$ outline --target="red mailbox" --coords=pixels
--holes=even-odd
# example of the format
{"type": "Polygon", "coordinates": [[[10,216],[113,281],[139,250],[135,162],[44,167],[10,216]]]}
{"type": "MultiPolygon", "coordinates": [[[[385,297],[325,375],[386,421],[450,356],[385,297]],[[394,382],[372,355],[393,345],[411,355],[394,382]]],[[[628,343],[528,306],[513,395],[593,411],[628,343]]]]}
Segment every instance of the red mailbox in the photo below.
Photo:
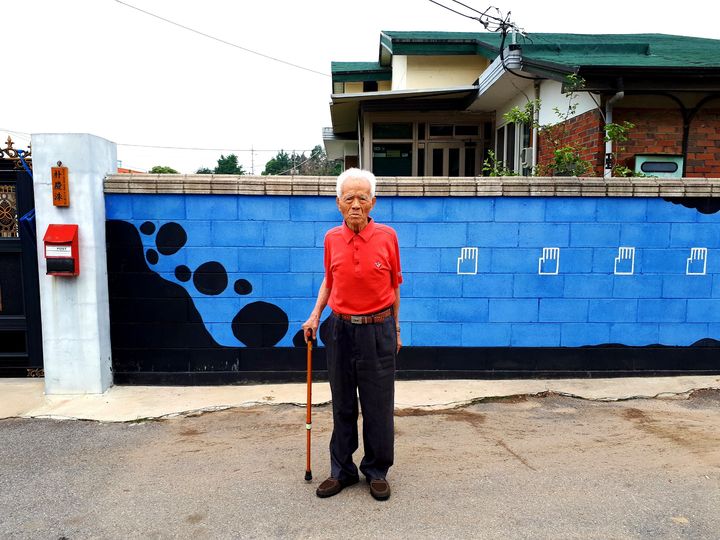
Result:
{"type": "Polygon", "coordinates": [[[45,256],[47,265],[47,275],[64,276],[78,276],[80,271],[78,236],[78,225],[72,224],[49,224],[44,239],[45,256]]]}

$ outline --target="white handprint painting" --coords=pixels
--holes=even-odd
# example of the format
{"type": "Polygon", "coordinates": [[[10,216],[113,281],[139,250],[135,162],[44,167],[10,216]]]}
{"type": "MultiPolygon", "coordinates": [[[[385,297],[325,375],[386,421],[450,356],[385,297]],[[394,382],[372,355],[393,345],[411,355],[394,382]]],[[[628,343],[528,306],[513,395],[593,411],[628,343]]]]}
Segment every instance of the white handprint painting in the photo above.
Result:
{"type": "Polygon", "coordinates": [[[635,247],[619,247],[618,255],[615,259],[614,268],[614,275],[633,275],[634,271],[634,265],[635,247]]]}
{"type": "Polygon", "coordinates": [[[686,270],[686,275],[706,275],[707,263],[707,248],[703,247],[693,247],[689,258],[687,259],[686,270]]]}
{"type": "Polygon", "coordinates": [[[538,275],[556,275],[559,273],[560,255],[560,248],[556,247],[543,247],[542,257],[538,260],[538,275]]]}
{"type": "Polygon", "coordinates": [[[477,275],[478,257],[478,247],[463,247],[461,250],[461,255],[458,259],[457,266],[457,275],[477,275]]]}

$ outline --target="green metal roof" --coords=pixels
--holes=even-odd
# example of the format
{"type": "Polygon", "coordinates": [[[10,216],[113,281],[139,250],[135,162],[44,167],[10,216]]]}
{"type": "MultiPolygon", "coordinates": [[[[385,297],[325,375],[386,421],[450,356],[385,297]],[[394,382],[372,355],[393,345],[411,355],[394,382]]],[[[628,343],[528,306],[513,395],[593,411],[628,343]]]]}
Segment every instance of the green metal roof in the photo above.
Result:
{"type": "Polygon", "coordinates": [[[528,40],[520,38],[523,57],[534,60],[544,61],[571,66],[655,67],[720,68],[720,40],[660,34],[531,34],[528,40]]]}
{"type": "Polygon", "coordinates": [[[337,62],[333,61],[331,64],[331,71],[333,74],[338,73],[363,72],[374,71],[380,71],[384,72],[389,71],[389,67],[383,66],[377,62],[337,62]]]}
{"type": "Polygon", "coordinates": [[[380,39],[380,62],[386,66],[390,55],[481,55],[492,59],[496,56],[501,36],[493,33],[449,32],[438,32],[424,31],[420,32],[400,31],[382,31],[380,39]],[[480,39],[481,35],[486,37],[480,39]],[[496,45],[493,40],[497,41],[496,45]]]}
{"type": "Polygon", "coordinates": [[[392,76],[391,67],[382,65],[378,62],[331,62],[331,69],[332,77],[334,82],[362,81],[378,81],[391,80],[392,76]]]}
{"type": "MultiPolygon", "coordinates": [[[[700,68],[720,68],[720,40],[663,34],[590,34],[534,33],[525,37],[518,35],[516,40],[522,49],[523,58],[569,68],[585,66],[700,68]]],[[[387,61],[387,54],[420,55],[441,55],[478,54],[492,59],[497,56],[502,36],[497,33],[382,31],[381,36],[381,61],[387,61]],[[382,58],[384,48],[386,57],[382,58]]]]}

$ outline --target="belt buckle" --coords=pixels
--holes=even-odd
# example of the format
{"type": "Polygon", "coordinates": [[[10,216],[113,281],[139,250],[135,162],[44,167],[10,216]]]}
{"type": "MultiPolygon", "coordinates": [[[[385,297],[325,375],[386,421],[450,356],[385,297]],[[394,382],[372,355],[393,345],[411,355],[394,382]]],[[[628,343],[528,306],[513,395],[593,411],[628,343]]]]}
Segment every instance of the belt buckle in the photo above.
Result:
{"type": "Polygon", "coordinates": [[[362,316],[352,315],[350,317],[350,322],[353,324],[362,324],[363,322],[363,318],[362,316]]]}

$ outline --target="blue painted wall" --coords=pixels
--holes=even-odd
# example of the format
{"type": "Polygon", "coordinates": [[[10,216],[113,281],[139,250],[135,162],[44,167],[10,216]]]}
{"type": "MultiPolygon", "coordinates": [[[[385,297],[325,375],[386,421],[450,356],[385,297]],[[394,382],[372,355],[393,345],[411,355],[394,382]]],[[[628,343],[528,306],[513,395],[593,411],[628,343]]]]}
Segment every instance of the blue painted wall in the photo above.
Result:
{"type": "MultiPolygon", "coordinates": [[[[720,213],[708,214],[657,198],[432,198],[380,197],[372,214],[377,221],[393,226],[399,235],[404,278],[401,315],[404,345],[429,346],[569,347],[615,343],[637,346],[656,344],[687,346],[702,338],[720,339],[720,213]],[[621,247],[634,247],[633,257],[619,251],[621,247]]],[[[179,284],[189,292],[207,328],[219,345],[243,347],[231,331],[231,320],[244,305],[260,300],[277,305],[289,316],[290,328],[278,346],[292,346],[292,338],[313,307],[322,276],[322,248],[325,231],[341,222],[333,197],[189,195],[107,195],[106,200],[107,219],[128,221],[138,228],[148,220],[156,225],[154,234],[140,234],[145,250],[154,249],[157,229],[168,222],[179,223],[188,235],[184,248],[147,265],[168,281],[179,284]],[[178,265],[186,265],[192,271],[209,260],[221,263],[228,273],[228,287],[218,295],[203,295],[194,288],[193,281],[181,282],[174,276],[178,265]],[[240,278],[251,282],[252,292],[244,296],[234,292],[233,283],[240,278]]]]}

